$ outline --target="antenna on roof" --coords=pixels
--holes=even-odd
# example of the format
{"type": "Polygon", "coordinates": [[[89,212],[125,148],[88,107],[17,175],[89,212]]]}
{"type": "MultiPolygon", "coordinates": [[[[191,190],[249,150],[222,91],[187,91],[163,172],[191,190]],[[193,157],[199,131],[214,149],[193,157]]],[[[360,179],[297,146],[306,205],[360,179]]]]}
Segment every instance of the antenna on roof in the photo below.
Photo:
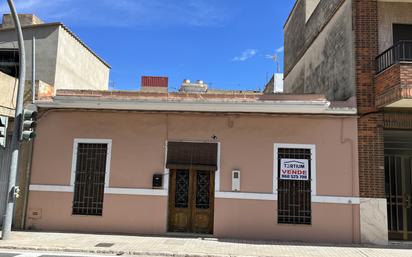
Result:
{"type": "Polygon", "coordinates": [[[116,88],[116,82],[112,80],[109,82],[109,90],[115,90],[116,88]]]}
{"type": "Polygon", "coordinates": [[[271,58],[276,64],[276,72],[279,73],[280,73],[279,64],[280,59],[279,54],[276,53],[272,55],[271,58]]]}

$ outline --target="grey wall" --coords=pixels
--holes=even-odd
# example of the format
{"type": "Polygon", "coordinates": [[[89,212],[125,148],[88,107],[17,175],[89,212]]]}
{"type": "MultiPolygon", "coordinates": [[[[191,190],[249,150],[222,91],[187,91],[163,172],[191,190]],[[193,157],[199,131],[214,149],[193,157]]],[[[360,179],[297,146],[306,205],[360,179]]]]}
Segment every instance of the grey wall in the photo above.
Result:
{"type": "MultiPolygon", "coordinates": [[[[90,89],[107,90],[108,86],[110,69],[61,26],[58,24],[54,25],[29,27],[24,28],[23,31],[25,42],[27,60],[26,67],[26,79],[31,81],[32,57],[32,42],[33,34],[36,38],[36,80],[40,80],[52,85],[56,89],[90,89]]],[[[17,39],[15,31],[11,29],[0,30],[0,48],[18,48],[17,39]]]]}
{"type": "Polygon", "coordinates": [[[314,93],[325,94],[329,100],[346,100],[355,95],[353,43],[352,28],[352,7],[351,0],[321,0],[311,16],[306,22],[305,12],[306,8],[305,3],[306,0],[300,0],[297,4],[293,13],[285,27],[285,73],[284,90],[288,93],[314,93]],[[339,8],[335,13],[335,8],[339,8]]]}
{"type": "Polygon", "coordinates": [[[284,29],[284,72],[286,76],[290,72],[293,67],[298,59],[298,57],[303,51],[305,44],[305,21],[306,17],[305,12],[305,0],[298,0],[294,9],[284,29]]]}
{"type": "Polygon", "coordinates": [[[405,3],[383,2],[378,2],[378,7],[379,41],[379,53],[384,51],[393,45],[393,29],[392,25],[395,23],[402,24],[412,24],[412,3],[405,3]]]}
{"type": "MultiPolygon", "coordinates": [[[[32,38],[34,34],[36,38],[36,79],[41,80],[51,85],[54,85],[55,79],[56,59],[57,53],[58,31],[58,26],[49,26],[45,27],[29,28],[24,28],[23,32],[24,36],[26,53],[26,71],[27,69],[26,79],[30,81],[32,77],[31,73],[32,61],[32,38]]],[[[17,38],[14,30],[0,30],[0,48],[18,48],[17,38]]]]}

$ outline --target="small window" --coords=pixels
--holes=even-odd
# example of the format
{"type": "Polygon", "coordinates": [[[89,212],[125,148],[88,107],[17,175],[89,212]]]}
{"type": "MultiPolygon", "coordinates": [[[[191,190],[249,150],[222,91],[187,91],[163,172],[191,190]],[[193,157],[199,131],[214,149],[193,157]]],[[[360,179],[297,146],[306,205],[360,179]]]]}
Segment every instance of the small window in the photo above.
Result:
{"type": "Polygon", "coordinates": [[[108,149],[108,144],[94,143],[78,143],[77,146],[75,175],[73,207],[72,211],[73,215],[81,215],[102,216],[103,204],[106,170],[108,149]]]}
{"type": "Polygon", "coordinates": [[[412,25],[406,24],[393,24],[393,44],[395,45],[400,42],[403,41],[407,41],[411,42],[412,40],[412,25]]]}
{"type": "Polygon", "coordinates": [[[312,157],[311,149],[285,148],[279,148],[278,151],[278,208],[278,224],[294,224],[311,225],[311,155],[312,157]]]}
{"type": "Polygon", "coordinates": [[[10,76],[15,77],[17,78],[19,74],[19,53],[17,49],[0,49],[0,72],[2,72],[10,76]]]}

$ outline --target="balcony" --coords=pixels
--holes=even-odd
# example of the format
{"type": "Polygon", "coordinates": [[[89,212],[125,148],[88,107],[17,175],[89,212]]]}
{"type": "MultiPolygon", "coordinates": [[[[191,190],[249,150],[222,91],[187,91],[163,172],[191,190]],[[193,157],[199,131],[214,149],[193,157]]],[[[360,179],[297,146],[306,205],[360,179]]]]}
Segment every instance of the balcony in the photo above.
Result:
{"type": "Polygon", "coordinates": [[[412,108],[412,41],[399,41],[399,42],[382,53],[376,58],[376,69],[377,73],[375,77],[376,93],[376,103],[377,107],[405,107],[412,108]]]}

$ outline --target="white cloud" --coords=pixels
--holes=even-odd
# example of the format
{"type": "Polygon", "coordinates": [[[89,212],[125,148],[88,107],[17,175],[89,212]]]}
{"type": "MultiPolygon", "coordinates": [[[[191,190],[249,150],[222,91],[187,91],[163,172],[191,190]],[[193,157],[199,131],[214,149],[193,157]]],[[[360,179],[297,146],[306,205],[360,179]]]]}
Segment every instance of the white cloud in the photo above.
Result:
{"type": "Polygon", "coordinates": [[[279,61],[280,57],[281,57],[281,53],[285,52],[284,51],[284,46],[282,46],[276,49],[274,54],[266,54],[265,57],[267,59],[271,59],[275,61],[279,61]]]}
{"type": "Polygon", "coordinates": [[[246,49],[246,50],[242,52],[240,56],[237,56],[233,58],[233,61],[240,61],[242,62],[247,60],[253,57],[257,54],[258,51],[255,49],[246,49]]]}

